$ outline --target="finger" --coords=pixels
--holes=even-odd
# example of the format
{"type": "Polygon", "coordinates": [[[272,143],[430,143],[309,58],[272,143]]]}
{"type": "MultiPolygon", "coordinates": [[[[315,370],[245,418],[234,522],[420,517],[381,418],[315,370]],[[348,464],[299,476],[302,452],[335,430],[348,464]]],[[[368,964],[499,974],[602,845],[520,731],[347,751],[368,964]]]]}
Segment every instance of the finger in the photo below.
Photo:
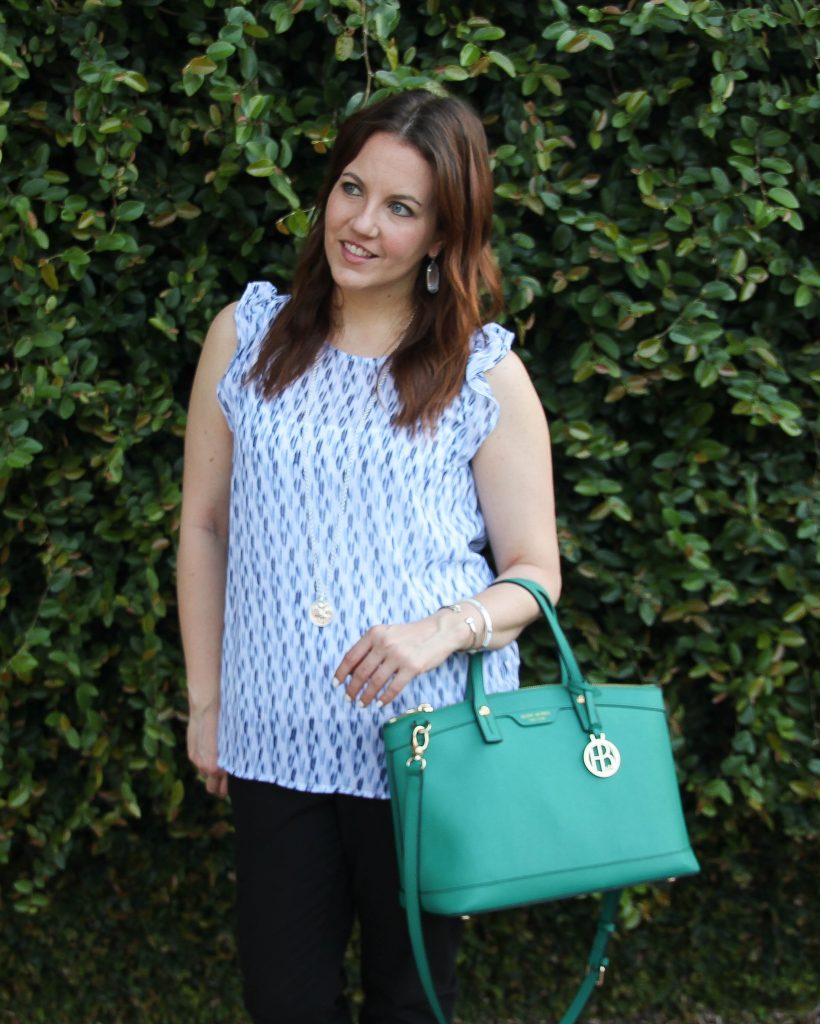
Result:
{"type": "Polygon", "coordinates": [[[398,671],[398,666],[392,665],[386,659],[375,670],[359,693],[357,706],[366,707],[374,701],[398,671]]]}
{"type": "Polygon", "coordinates": [[[345,655],[334,673],[334,678],[339,682],[343,682],[347,677],[353,673],[356,668],[372,649],[373,645],[373,638],[369,630],[360,640],[355,643],[345,655]]]}
{"type": "Polygon", "coordinates": [[[206,788],[208,792],[218,797],[224,798],[227,794],[227,773],[223,770],[219,770],[210,774],[206,781],[206,788]]]}
{"type": "Polygon", "coordinates": [[[380,707],[384,707],[394,700],[414,677],[414,673],[406,670],[399,670],[393,674],[392,678],[389,683],[379,695],[377,702],[380,707]]]}
{"type": "MultiPolygon", "coordinates": [[[[345,656],[334,674],[337,679],[342,682],[348,677],[361,672],[362,663],[369,657],[376,656],[378,665],[389,653],[391,648],[392,626],[385,624],[379,624],[370,628],[345,656]]],[[[372,663],[367,667],[372,670],[372,663]]]]}
{"type": "Polygon", "coordinates": [[[206,790],[210,793],[216,795],[220,786],[223,771],[215,771],[206,774],[205,782],[206,790]]]}
{"type": "MultiPolygon", "coordinates": [[[[351,663],[347,677],[337,676],[342,680],[349,678],[347,694],[350,699],[356,699],[360,691],[385,661],[390,665],[392,651],[385,646],[382,634],[387,627],[379,626],[370,630],[363,639],[351,651],[351,655],[358,647],[358,661],[353,664],[351,659],[351,663]]],[[[340,666],[339,673],[345,670],[344,662],[340,666]]]]}
{"type": "Polygon", "coordinates": [[[345,692],[348,698],[354,701],[361,698],[366,687],[372,679],[376,677],[379,672],[383,672],[382,685],[395,669],[389,667],[383,659],[383,654],[376,652],[371,652],[355,667],[345,692]]]}

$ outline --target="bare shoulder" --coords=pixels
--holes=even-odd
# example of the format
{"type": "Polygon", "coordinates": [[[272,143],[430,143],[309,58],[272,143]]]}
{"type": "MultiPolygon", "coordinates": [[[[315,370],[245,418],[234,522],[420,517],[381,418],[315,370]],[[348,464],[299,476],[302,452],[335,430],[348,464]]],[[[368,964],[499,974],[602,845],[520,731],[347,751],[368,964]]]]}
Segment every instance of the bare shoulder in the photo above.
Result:
{"type": "Polygon", "coordinates": [[[522,361],[515,351],[509,351],[500,361],[487,371],[487,377],[492,381],[494,389],[498,386],[521,385],[529,382],[530,378],[522,361]]]}
{"type": "Polygon", "coordinates": [[[527,370],[519,356],[511,351],[504,356],[487,374],[493,393],[501,408],[502,415],[518,413],[532,414],[537,409],[543,416],[543,411],[540,400],[527,370]]]}
{"type": "Polygon", "coordinates": [[[238,303],[232,303],[223,308],[214,318],[207,332],[200,354],[193,385],[191,407],[191,411],[195,416],[200,409],[213,416],[221,415],[216,399],[216,389],[228,366],[235,352],[237,343],[237,333],[235,319],[235,311],[238,303]]]}
{"type": "Polygon", "coordinates": [[[220,369],[225,370],[236,349],[237,337],[235,314],[238,302],[233,302],[222,308],[214,318],[206,335],[202,350],[201,361],[212,366],[216,370],[220,369]]]}

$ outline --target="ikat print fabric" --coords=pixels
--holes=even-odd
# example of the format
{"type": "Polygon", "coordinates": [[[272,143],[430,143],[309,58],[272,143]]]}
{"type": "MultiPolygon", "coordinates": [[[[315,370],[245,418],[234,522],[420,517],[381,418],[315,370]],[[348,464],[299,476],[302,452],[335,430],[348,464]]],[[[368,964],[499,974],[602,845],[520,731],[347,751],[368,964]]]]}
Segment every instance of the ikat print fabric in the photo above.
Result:
{"type": "MultiPolygon", "coordinates": [[[[509,352],[513,335],[495,323],[475,334],[462,390],[445,412],[434,436],[397,429],[389,424],[399,400],[388,371],[361,428],[349,478],[349,496],[338,531],[339,553],[332,559],[330,537],[339,514],[345,462],[385,360],[349,355],[326,343],[320,354],[312,405],[305,374],[271,402],[244,382],[269,323],[288,299],[267,282],[249,284],[236,308],[237,349],[216,392],[234,440],[221,688],[219,764],[231,774],[300,790],[387,798],[388,788],[380,732],[383,721],[424,701],[436,707],[464,700],[467,655],[454,655],[436,669],[414,679],[395,701],[383,708],[360,709],[346,700],[343,687],[332,687],[332,673],[350,647],[374,624],[415,620],[485,588],[494,577],[482,553],[487,536],[469,462],[498,421],[498,408],[485,373],[509,352]],[[335,615],[329,626],[319,629],[307,618],[314,590],[306,504],[305,474],[311,474],[314,506],[312,512],[320,568],[335,615]]],[[[518,650],[514,643],[485,657],[488,690],[511,690],[518,685],[518,650]]]]}

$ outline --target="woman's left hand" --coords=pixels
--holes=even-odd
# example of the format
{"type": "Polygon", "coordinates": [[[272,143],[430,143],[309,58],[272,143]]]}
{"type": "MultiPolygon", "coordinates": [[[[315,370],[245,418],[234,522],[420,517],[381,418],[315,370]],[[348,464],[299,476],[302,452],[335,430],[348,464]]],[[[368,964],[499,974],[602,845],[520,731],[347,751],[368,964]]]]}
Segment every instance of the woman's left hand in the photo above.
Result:
{"type": "Polygon", "coordinates": [[[348,651],[334,673],[334,686],[347,682],[345,693],[348,698],[364,708],[375,701],[382,707],[392,701],[413,678],[436,667],[456,651],[465,649],[470,644],[470,633],[461,618],[440,610],[433,615],[411,623],[375,625],[348,651]]]}

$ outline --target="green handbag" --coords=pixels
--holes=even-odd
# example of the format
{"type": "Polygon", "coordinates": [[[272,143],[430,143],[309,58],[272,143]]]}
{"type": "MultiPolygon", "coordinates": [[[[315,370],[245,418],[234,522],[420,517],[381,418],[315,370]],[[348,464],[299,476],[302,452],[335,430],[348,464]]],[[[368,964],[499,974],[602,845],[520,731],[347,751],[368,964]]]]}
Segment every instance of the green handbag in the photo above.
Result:
{"type": "Polygon", "coordinates": [[[583,676],[544,589],[530,580],[506,580],[531,592],[548,622],[557,646],[562,683],[486,695],[481,654],[470,655],[466,701],[436,710],[424,705],[389,721],[383,728],[402,891],[414,953],[424,989],[440,1024],[447,1024],[434,992],[421,929],[421,910],[447,915],[466,915],[606,890],[584,981],[560,1024],[573,1024],[606,969],[605,951],[623,886],[695,873],[700,869],[690,845],[682,811],[661,689],[653,685],[590,685],[583,676]]]}

